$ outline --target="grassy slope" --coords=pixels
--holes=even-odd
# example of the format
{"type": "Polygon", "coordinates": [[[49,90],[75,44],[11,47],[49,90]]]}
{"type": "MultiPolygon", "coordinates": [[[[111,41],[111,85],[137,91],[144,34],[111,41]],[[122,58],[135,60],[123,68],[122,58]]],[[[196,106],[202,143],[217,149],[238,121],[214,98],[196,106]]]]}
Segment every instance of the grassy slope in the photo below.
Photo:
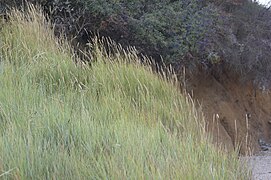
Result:
{"type": "Polygon", "coordinates": [[[94,56],[96,60],[91,67],[77,66],[73,63],[73,54],[68,50],[68,46],[62,45],[56,42],[41,13],[33,8],[24,15],[16,11],[11,13],[10,22],[5,24],[0,34],[1,51],[0,102],[0,178],[7,179],[104,179],[108,178],[119,179],[127,177],[134,179],[141,179],[145,178],[158,179],[247,179],[241,171],[236,155],[226,155],[215,149],[210,143],[202,127],[203,122],[202,117],[195,109],[190,101],[181,95],[173,83],[167,82],[161,77],[154,75],[148,67],[144,67],[136,63],[124,63],[128,60],[133,61],[137,57],[130,52],[119,56],[115,55],[105,56],[98,42],[95,46],[94,56]]]}

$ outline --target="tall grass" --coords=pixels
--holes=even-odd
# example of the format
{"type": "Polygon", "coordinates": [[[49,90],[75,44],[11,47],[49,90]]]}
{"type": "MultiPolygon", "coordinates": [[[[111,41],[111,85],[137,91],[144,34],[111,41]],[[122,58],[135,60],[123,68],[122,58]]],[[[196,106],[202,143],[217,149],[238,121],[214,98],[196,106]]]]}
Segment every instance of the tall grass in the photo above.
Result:
{"type": "Polygon", "coordinates": [[[47,21],[40,10],[30,5],[24,13],[14,10],[9,14],[9,22],[5,23],[0,33],[1,50],[0,55],[1,62],[0,81],[0,179],[151,179],[248,179],[247,174],[241,169],[236,154],[226,154],[212,146],[207,135],[204,130],[204,120],[201,114],[195,108],[189,98],[182,96],[173,81],[166,81],[162,75],[155,75],[148,66],[139,65],[138,59],[133,50],[126,52],[119,47],[115,47],[115,53],[108,55],[99,41],[93,44],[93,62],[91,67],[74,63],[75,55],[71,51],[66,43],[55,39],[47,21]]]}

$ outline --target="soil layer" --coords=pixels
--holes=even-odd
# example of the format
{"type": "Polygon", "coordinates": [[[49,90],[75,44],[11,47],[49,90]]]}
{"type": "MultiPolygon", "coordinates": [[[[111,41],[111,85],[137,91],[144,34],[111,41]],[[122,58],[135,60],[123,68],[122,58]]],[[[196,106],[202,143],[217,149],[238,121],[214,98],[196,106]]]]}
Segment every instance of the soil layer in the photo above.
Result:
{"type": "Polygon", "coordinates": [[[198,101],[204,112],[208,125],[208,129],[214,136],[214,141],[219,145],[224,147],[228,150],[232,150],[235,148],[239,148],[241,154],[257,152],[260,150],[259,141],[270,143],[271,131],[271,93],[265,90],[259,88],[255,88],[251,83],[243,83],[237,78],[224,74],[218,78],[211,74],[205,75],[202,74],[186,80],[188,81],[187,87],[188,91],[192,94],[193,98],[198,101]]]}

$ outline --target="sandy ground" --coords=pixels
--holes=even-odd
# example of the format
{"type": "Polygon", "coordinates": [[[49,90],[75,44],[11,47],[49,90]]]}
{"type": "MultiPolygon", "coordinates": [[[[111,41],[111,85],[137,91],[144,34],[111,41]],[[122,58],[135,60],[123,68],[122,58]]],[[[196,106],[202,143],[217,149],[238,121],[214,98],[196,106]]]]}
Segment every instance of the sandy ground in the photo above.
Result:
{"type": "Polygon", "coordinates": [[[224,146],[229,150],[233,150],[235,145],[240,146],[240,153],[244,155],[248,152],[255,153],[260,150],[258,140],[261,139],[267,143],[271,144],[271,110],[271,90],[267,91],[257,88],[251,83],[245,82],[241,83],[240,79],[234,75],[225,73],[221,75],[201,74],[197,76],[187,75],[186,89],[200,106],[204,113],[207,124],[208,131],[212,133],[215,142],[220,146],[224,146]]]}
{"type": "Polygon", "coordinates": [[[258,155],[253,156],[249,157],[243,158],[248,164],[249,167],[252,171],[253,178],[256,180],[271,180],[271,150],[264,152],[262,152],[258,155]]]}

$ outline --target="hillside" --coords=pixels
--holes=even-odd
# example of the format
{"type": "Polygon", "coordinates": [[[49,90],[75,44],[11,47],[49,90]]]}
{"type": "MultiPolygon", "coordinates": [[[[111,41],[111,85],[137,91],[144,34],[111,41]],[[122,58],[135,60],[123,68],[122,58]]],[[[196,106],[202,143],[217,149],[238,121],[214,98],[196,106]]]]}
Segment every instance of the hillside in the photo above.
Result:
{"type": "MultiPolygon", "coordinates": [[[[8,102],[6,106],[2,105],[4,126],[3,130],[15,127],[13,122],[9,126],[7,120],[34,117],[43,117],[43,119],[53,119],[54,125],[46,125],[38,121],[38,127],[51,127],[46,131],[41,131],[42,137],[38,136],[40,140],[52,134],[55,148],[68,146],[68,156],[70,149],[70,142],[75,148],[84,146],[89,136],[88,131],[92,130],[100,134],[97,147],[102,149],[102,154],[108,151],[111,159],[109,164],[108,156],[98,161],[102,168],[91,172],[99,172],[99,178],[114,176],[107,171],[114,166],[125,169],[125,173],[121,169],[115,177],[129,173],[127,166],[143,171],[144,176],[149,173],[152,178],[155,173],[165,177],[176,173],[174,168],[161,174],[160,169],[168,165],[167,158],[176,160],[171,153],[164,154],[164,146],[173,148],[169,151],[174,153],[176,149],[186,149],[183,153],[189,154],[183,163],[176,161],[174,167],[184,170],[175,175],[189,178],[204,177],[202,173],[209,170],[200,163],[199,167],[192,165],[192,161],[196,164],[211,154],[206,163],[213,163],[212,158],[220,159],[217,166],[234,172],[229,178],[246,176],[240,171],[236,156],[231,157],[233,152],[242,155],[256,153],[262,149],[271,148],[270,120],[271,114],[270,93],[271,45],[271,10],[251,0],[159,0],[152,1],[143,0],[119,0],[115,1],[99,0],[27,0],[42,7],[44,17],[38,14],[42,21],[22,32],[25,26],[20,26],[18,32],[12,29],[15,24],[22,21],[24,25],[24,18],[16,19],[13,14],[9,17],[10,7],[25,9],[27,5],[21,6],[22,1],[1,0],[0,5],[0,17],[3,21],[0,27],[1,31],[1,59],[11,74],[2,77],[3,82],[8,81],[5,91],[22,96],[21,103],[17,105],[15,98],[8,99],[8,94],[2,94],[2,104],[8,102]],[[111,157],[112,153],[120,143],[109,144],[113,141],[125,140],[121,133],[127,134],[134,129],[133,126],[141,128],[143,137],[156,137],[155,133],[163,131],[163,137],[170,139],[173,133],[172,141],[163,142],[156,139],[147,141],[140,145],[140,139],[129,139],[139,147],[144,147],[139,156],[134,156],[134,151],[126,148],[123,152],[131,151],[132,155],[119,161],[120,156],[111,157]],[[127,119],[138,122],[148,120],[147,126],[136,124],[132,126],[125,124],[121,127],[107,124],[92,124],[104,131],[97,131],[85,126],[89,120],[100,118],[104,119],[127,119]],[[65,119],[58,124],[54,116],[59,116],[58,111],[51,111],[59,106],[69,113],[63,113],[62,119],[82,118],[82,124],[65,124],[65,119]],[[173,144],[180,141],[179,132],[184,130],[185,137],[193,137],[189,142],[173,144]],[[36,108],[31,110],[24,108],[22,114],[10,115],[14,112],[20,112],[25,102],[36,108]],[[42,96],[48,93],[60,102],[53,102],[42,96]],[[25,98],[31,94],[41,97],[28,102],[25,98]],[[69,63],[60,64],[57,59],[67,59],[69,63]],[[138,165],[144,162],[150,168],[146,173],[146,168],[138,165]],[[11,89],[16,85],[28,92],[11,89]],[[184,175],[188,169],[198,173],[184,175]],[[229,156],[220,151],[221,147],[231,154],[229,156]],[[69,103],[76,104],[76,112],[69,110],[75,107],[69,103]],[[226,163],[233,161],[233,168],[226,163]],[[75,99],[80,99],[81,105],[76,103],[75,99]],[[152,160],[159,154],[160,160],[152,160]],[[183,113],[182,122],[177,121],[183,113]],[[76,145],[77,137],[82,143],[76,145]],[[190,162],[192,167],[182,165],[190,162]],[[7,79],[16,74],[16,79],[7,79]],[[83,123],[83,134],[79,133],[83,123]],[[50,43],[43,36],[50,37],[50,43]],[[95,116],[85,117],[93,112],[95,116]],[[126,163],[132,159],[133,165],[126,163]],[[44,113],[37,115],[36,110],[44,113]],[[92,104],[84,99],[91,99],[92,104]],[[187,149],[192,140],[193,145],[187,149]],[[48,104],[51,110],[46,110],[48,104]],[[100,112],[106,112],[106,117],[100,112]],[[189,122],[184,127],[183,122],[189,122]],[[143,157],[148,157],[148,163],[143,157]],[[125,125],[129,127],[123,131],[125,125]],[[151,134],[144,134],[150,130],[151,134]],[[101,136],[107,134],[106,139],[101,136]],[[68,40],[63,42],[63,37],[68,40]],[[70,131],[65,131],[67,126],[70,131]],[[20,63],[14,63],[13,59],[20,63]],[[58,139],[64,139],[59,143],[58,139]],[[105,129],[109,126],[110,130],[105,129]]],[[[20,161],[23,167],[30,167],[29,160],[18,159],[14,161],[6,160],[12,164],[5,164],[3,171],[8,174],[13,165],[20,161]]],[[[214,175],[219,179],[228,178],[228,173],[219,171],[215,174],[206,174],[207,179],[214,175]]],[[[97,156],[95,148],[91,145],[90,150],[97,156]]],[[[29,174],[20,173],[20,177],[29,177],[29,174]]],[[[88,165],[87,159],[84,165],[79,163],[77,171],[81,166],[88,165]]],[[[21,134],[16,134],[13,139],[20,139],[21,134]]],[[[32,126],[31,123],[18,125],[28,127],[32,126]]],[[[70,166],[68,162],[59,169],[70,166]]],[[[135,171],[134,176],[138,177],[139,171],[135,171]]],[[[82,156],[75,153],[73,157],[82,156]]],[[[56,171],[49,169],[50,174],[56,171]]],[[[24,16],[20,12],[18,17],[24,16]]],[[[50,165],[46,164],[41,169],[50,165]]],[[[29,173],[28,169],[23,171],[29,173]]]]}
{"type": "Polygon", "coordinates": [[[227,154],[213,145],[204,127],[205,122],[201,112],[195,108],[193,101],[179,90],[175,79],[153,72],[146,57],[146,65],[142,65],[142,59],[136,55],[136,51],[132,48],[126,50],[109,40],[92,39],[92,51],[88,52],[92,59],[91,66],[78,60],[77,56],[65,40],[56,39],[49,23],[41,11],[33,6],[27,6],[23,13],[17,10],[12,10],[8,16],[8,22],[2,22],[0,34],[0,55],[1,61],[0,90],[0,179],[83,179],[87,178],[94,179],[118,179],[122,178],[143,179],[147,178],[164,179],[248,179],[248,173],[240,166],[236,152],[227,154]],[[106,47],[111,47],[113,51],[110,55],[106,47]]]}
{"type": "Polygon", "coordinates": [[[79,52],[88,48],[87,44],[97,32],[100,36],[109,37],[125,47],[130,46],[136,46],[138,56],[147,55],[159,64],[158,70],[164,65],[172,67],[176,73],[180,81],[185,83],[188,92],[195,95],[192,97],[202,105],[210,129],[220,129],[219,134],[213,132],[218,143],[224,145],[229,149],[236,149],[241,148],[241,153],[257,151],[261,148],[257,141],[262,140],[270,144],[269,124],[271,113],[265,99],[270,99],[269,91],[270,87],[271,67],[270,59],[271,53],[270,30],[271,32],[270,10],[250,0],[221,0],[217,1],[209,0],[178,0],[174,1],[168,0],[158,0],[154,2],[136,0],[132,1],[124,0],[114,1],[88,0],[67,1],[41,0],[35,2],[40,4],[49,15],[51,20],[55,23],[55,33],[58,37],[63,31],[72,42],[74,48],[84,61],[91,61],[91,58],[79,52]],[[213,120],[217,113],[221,119],[213,120]],[[251,118],[247,123],[246,115],[251,118]]]}

